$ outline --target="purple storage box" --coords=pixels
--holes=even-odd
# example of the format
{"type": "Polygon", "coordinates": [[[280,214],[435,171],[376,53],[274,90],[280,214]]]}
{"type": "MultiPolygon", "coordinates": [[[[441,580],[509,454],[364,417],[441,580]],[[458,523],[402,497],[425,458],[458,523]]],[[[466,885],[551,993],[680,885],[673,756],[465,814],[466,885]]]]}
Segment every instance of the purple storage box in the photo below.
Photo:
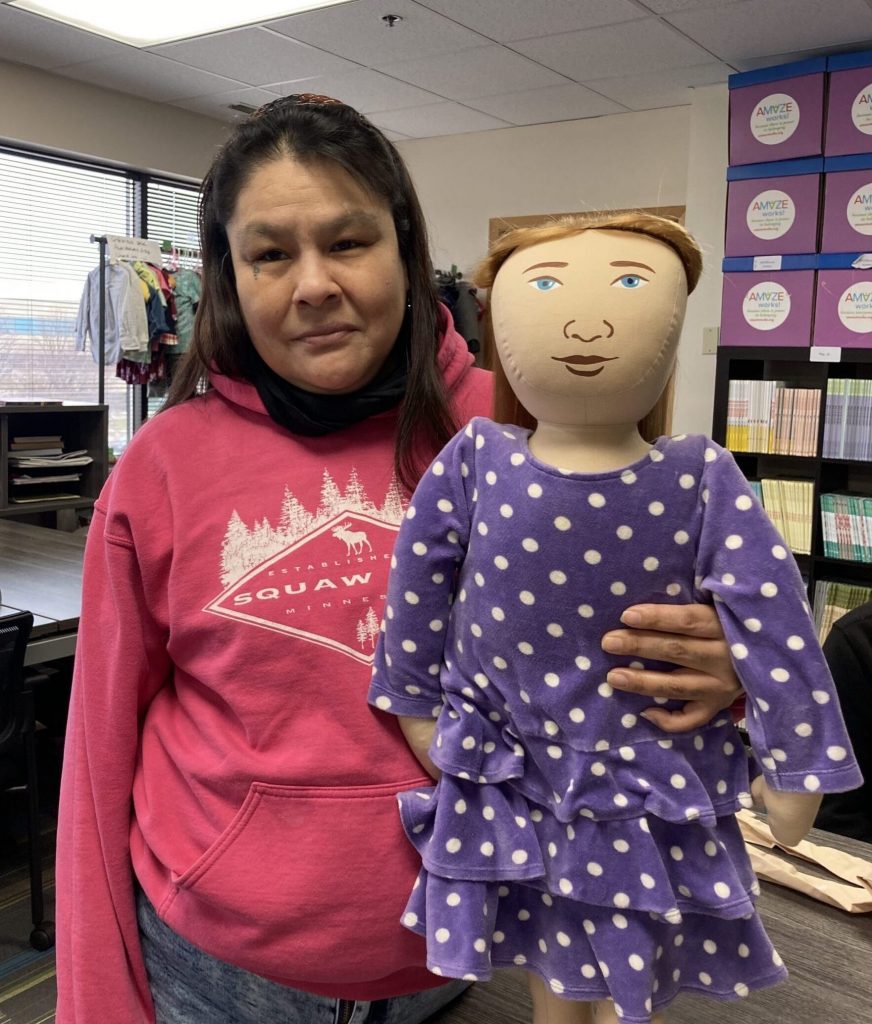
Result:
{"type": "Polygon", "coordinates": [[[851,268],[850,263],[857,258],[857,253],[820,256],[821,268],[818,272],[814,334],[814,345],[848,348],[872,348],[872,268],[865,270],[851,268]]]}
{"type": "Polygon", "coordinates": [[[825,193],[821,240],[821,250],[825,252],[842,253],[872,249],[872,154],[861,156],[828,158],[825,162],[825,193]]]}
{"type": "Polygon", "coordinates": [[[729,79],[729,163],[735,165],[817,156],[822,153],[823,137],[824,96],[826,57],[731,75],[729,79]]]}
{"type": "Polygon", "coordinates": [[[862,53],[842,54],[828,58],[829,75],[825,145],[825,156],[865,153],[872,153],[872,52],[867,51],[862,53]]]}
{"type": "Polygon", "coordinates": [[[789,256],[780,261],[790,269],[753,270],[754,259],[727,258],[723,262],[723,283],[720,342],[723,346],[790,347],[805,347],[811,344],[814,301],[815,256],[789,256]]]}
{"type": "Polygon", "coordinates": [[[729,169],[725,241],[725,255],[730,256],[811,253],[816,252],[823,158],[740,166],[729,169]]]}

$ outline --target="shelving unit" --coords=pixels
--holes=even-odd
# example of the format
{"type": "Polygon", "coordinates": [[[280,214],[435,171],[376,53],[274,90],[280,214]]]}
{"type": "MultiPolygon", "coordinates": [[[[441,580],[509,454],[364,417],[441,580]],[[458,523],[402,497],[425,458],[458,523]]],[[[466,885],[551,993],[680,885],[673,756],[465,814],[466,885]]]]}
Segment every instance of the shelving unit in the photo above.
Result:
{"type": "MultiPolygon", "coordinates": [[[[819,498],[821,493],[850,490],[872,496],[872,462],[809,456],[784,455],[740,452],[733,455],[746,477],[755,479],[784,476],[809,479],[813,482],[812,555],[795,555],[803,575],[807,577],[809,598],[813,600],[816,581],[827,580],[872,586],[872,564],[825,557],[823,543],[819,498]]],[[[831,378],[872,378],[872,349],[843,349],[841,362],[812,362],[810,348],[762,347],[723,347],[718,350],[717,359],[712,434],[713,439],[724,446],[726,438],[728,397],[730,380],[783,380],[794,386],[819,388],[822,393],[816,452],[821,453],[825,416],[827,382],[831,378]]]]}
{"type": "Polygon", "coordinates": [[[0,407],[0,517],[31,517],[39,514],[44,518],[53,514],[57,525],[79,510],[90,508],[99,494],[108,474],[108,406],[65,403],[61,405],[27,405],[0,407]],[[11,438],[21,436],[61,435],[65,452],[84,448],[94,461],[76,470],[81,472],[81,479],[73,486],[80,493],[75,497],[18,504],[11,500],[9,449],[11,438]]]}

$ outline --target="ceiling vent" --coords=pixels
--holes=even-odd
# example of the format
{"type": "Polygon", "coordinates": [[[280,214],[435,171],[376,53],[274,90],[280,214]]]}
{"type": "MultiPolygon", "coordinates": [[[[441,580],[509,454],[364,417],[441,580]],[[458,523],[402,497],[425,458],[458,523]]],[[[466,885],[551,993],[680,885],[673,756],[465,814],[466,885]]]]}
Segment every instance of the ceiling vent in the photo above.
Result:
{"type": "Polygon", "coordinates": [[[248,115],[252,114],[258,109],[257,107],[242,103],[234,103],[229,105],[228,109],[248,115]]]}

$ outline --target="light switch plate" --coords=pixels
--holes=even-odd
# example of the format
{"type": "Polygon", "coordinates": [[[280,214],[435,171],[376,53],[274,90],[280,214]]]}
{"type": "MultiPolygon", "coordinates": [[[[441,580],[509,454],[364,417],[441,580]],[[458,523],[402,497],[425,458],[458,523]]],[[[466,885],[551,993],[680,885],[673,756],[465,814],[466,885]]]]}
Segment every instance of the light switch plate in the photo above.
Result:
{"type": "Polygon", "coordinates": [[[716,326],[714,327],[707,327],[703,329],[703,333],[702,354],[716,354],[718,348],[720,328],[716,326]]]}

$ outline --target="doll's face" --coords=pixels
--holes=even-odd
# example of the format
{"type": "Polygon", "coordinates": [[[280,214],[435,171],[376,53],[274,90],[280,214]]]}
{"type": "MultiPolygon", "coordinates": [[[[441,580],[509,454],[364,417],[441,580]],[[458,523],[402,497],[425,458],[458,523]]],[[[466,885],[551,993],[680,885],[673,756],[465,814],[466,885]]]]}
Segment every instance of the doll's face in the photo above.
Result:
{"type": "Polygon", "coordinates": [[[654,407],[672,371],[687,298],[687,281],[682,261],[671,247],[647,235],[628,231],[593,229],[517,251],[500,267],[491,294],[494,334],[499,357],[511,386],[523,406],[539,421],[589,425],[637,422],[654,407]]]}

